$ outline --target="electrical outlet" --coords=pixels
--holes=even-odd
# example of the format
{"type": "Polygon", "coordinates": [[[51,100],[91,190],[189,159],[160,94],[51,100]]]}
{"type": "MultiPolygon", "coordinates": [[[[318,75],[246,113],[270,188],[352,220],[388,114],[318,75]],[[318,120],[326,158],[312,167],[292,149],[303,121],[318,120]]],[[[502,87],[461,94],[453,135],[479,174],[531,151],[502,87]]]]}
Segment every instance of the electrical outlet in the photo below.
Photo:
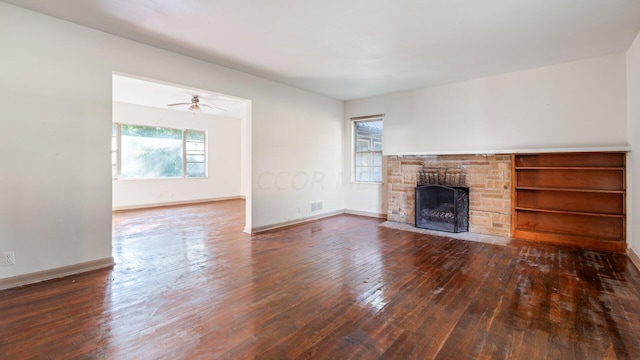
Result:
{"type": "Polygon", "coordinates": [[[15,264],[15,255],[14,251],[9,251],[11,252],[6,252],[2,253],[2,257],[0,259],[0,266],[10,266],[15,264]]]}

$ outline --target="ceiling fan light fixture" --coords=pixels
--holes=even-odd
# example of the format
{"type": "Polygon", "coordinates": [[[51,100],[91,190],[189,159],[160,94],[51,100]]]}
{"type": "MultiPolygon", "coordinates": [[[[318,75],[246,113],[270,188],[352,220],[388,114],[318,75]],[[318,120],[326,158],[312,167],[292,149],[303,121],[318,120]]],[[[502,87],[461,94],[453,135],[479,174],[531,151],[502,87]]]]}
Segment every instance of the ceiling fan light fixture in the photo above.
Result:
{"type": "Polygon", "coordinates": [[[198,103],[197,102],[193,102],[195,103],[190,104],[188,108],[188,110],[189,110],[195,113],[198,112],[202,112],[202,110],[198,103]]]}
{"type": "Polygon", "coordinates": [[[216,110],[220,112],[225,112],[228,110],[210,105],[204,103],[200,105],[200,100],[198,95],[193,95],[191,101],[189,102],[176,103],[172,104],[167,104],[168,107],[183,106],[187,106],[187,110],[191,111],[193,113],[199,113],[203,112],[201,107],[207,107],[216,110]]]}

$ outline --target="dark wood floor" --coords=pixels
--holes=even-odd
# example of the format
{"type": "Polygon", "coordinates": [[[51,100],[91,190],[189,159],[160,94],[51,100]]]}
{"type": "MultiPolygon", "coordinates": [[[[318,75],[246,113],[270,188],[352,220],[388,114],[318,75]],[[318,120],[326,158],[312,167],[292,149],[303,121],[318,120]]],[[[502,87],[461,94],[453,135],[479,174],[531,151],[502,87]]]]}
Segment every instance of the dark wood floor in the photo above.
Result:
{"type": "Polygon", "coordinates": [[[243,202],[229,201],[199,205],[117,213],[113,214],[115,268],[0,292],[0,359],[62,359],[66,358],[107,359],[310,359],[640,359],[640,274],[624,255],[579,251],[522,243],[500,246],[450,239],[379,227],[380,220],[348,215],[338,216],[251,237],[243,233],[243,202]]]}

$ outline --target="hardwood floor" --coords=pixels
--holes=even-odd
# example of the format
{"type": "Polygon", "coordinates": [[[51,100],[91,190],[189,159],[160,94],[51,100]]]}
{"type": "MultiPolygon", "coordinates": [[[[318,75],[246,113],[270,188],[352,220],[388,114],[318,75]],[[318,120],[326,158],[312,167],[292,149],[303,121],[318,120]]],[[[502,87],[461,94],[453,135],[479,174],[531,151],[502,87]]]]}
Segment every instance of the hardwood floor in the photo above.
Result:
{"type": "Polygon", "coordinates": [[[248,359],[616,359],[640,359],[640,275],[625,255],[575,250],[518,242],[503,246],[457,240],[380,227],[378,219],[344,215],[252,236],[242,234],[244,206],[241,200],[196,205],[113,213],[114,256],[118,264],[111,270],[102,270],[0,292],[0,358],[15,359],[248,359]]]}

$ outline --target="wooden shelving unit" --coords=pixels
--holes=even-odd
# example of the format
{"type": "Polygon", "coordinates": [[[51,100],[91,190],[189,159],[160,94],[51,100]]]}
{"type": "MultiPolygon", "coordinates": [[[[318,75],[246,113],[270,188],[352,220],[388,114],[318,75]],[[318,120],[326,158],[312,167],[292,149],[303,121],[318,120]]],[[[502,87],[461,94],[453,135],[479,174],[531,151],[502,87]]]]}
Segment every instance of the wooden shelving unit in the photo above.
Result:
{"type": "Polygon", "coordinates": [[[626,248],[626,187],[625,162],[626,154],[622,152],[599,152],[595,153],[558,153],[512,154],[512,237],[520,239],[564,245],[597,250],[624,252],[626,248]]]}

